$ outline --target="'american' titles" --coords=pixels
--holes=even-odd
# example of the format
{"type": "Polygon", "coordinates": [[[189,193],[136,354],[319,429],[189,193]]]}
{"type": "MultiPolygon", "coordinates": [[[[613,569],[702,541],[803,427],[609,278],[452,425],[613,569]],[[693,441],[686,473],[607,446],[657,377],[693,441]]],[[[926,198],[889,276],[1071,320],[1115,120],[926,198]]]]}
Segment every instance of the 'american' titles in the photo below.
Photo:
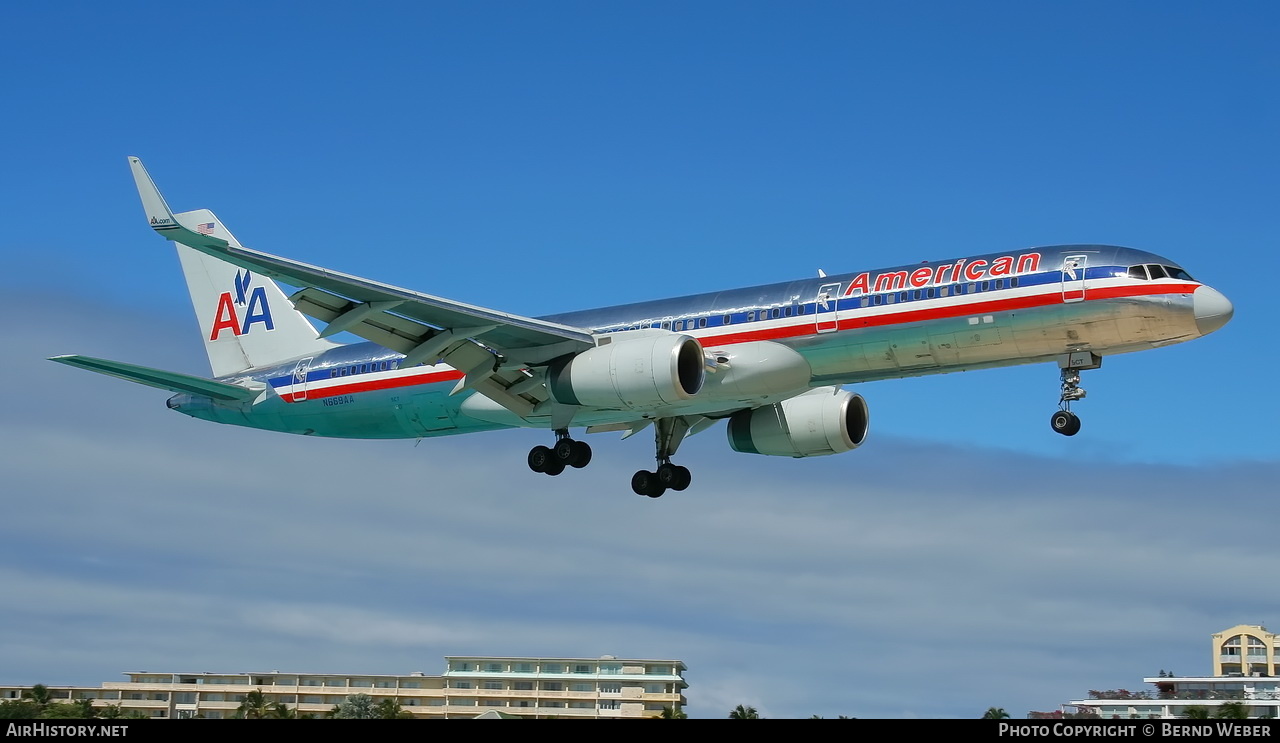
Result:
{"type": "Polygon", "coordinates": [[[1042,254],[1034,252],[1013,256],[1000,256],[991,261],[962,259],[949,263],[922,266],[910,271],[904,270],[880,273],[876,275],[873,281],[869,272],[863,272],[852,279],[842,295],[847,297],[859,292],[863,294],[892,291],[909,287],[919,288],[931,285],[953,283],[964,281],[976,281],[986,278],[1037,272],[1042,254]]]}

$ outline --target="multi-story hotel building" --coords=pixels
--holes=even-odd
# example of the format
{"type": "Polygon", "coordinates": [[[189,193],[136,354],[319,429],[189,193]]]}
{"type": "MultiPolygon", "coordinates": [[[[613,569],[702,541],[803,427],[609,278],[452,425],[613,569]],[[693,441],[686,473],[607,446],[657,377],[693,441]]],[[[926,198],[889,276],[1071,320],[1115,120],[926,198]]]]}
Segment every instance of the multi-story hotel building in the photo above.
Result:
{"type": "MultiPolygon", "coordinates": [[[[376,703],[392,698],[417,719],[474,718],[485,712],[540,718],[639,718],[660,716],[663,708],[685,706],[684,662],[676,660],[619,659],[608,655],[596,659],[447,656],[447,671],[442,675],[311,674],[273,671],[254,673],[186,673],[126,672],[127,682],[105,682],[99,687],[48,686],[55,702],[91,699],[96,707],[119,705],[125,713],[134,710],[155,718],[232,718],[250,691],[260,690],[269,702],[277,702],[301,714],[325,715],[349,695],[368,694],[376,703]]],[[[0,686],[0,700],[20,698],[31,686],[0,686]]]]}
{"type": "MultiPolygon", "coordinates": [[[[1186,677],[1169,674],[1143,678],[1144,684],[1152,684],[1154,689],[1090,691],[1089,698],[1072,701],[1064,705],[1063,712],[1091,713],[1105,719],[1122,718],[1182,718],[1188,716],[1188,708],[1195,706],[1207,707],[1210,715],[1227,702],[1245,703],[1250,718],[1280,718],[1280,637],[1257,625],[1239,625],[1212,635],[1213,676],[1186,677]]],[[[1043,712],[1031,716],[1044,716],[1043,712]]]]}

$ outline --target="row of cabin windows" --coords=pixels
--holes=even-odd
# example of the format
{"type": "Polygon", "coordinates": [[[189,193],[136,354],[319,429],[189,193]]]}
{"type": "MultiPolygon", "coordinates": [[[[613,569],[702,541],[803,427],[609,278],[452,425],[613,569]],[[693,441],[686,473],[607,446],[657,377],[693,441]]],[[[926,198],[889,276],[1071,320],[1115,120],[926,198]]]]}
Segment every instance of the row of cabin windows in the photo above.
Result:
{"type": "Polygon", "coordinates": [[[381,371],[386,371],[397,368],[398,362],[392,361],[383,361],[352,365],[346,367],[330,369],[329,376],[332,378],[381,371]]]}
{"type": "Polygon", "coordinates": [[[1019,283],[1017,276],[1006,279],[998,279],[951,286],[934,287],[884,294],[878,294],[868,297],[863,297],[860,303],[861,307],[877,306],[926,299],[956,295],[963,295],[1017,287],[1019,283]]]}
{"type": "MultiPolygon", "coordinates": [[[[862,296],[859,307],[867,307],[943,297],[965,295],[1019,286],[1019,277],[1012,277],[976,282],[862,296]]],[[[749,310],[744,313],[721,315],[717,324],[713,317],[710,324],[724,326],[740,322],[751,322],[805,315],[817,311],[816,304],[836,303],[840,298],[832,297],[823,302],[775,307],[769,309],[749,310]]],[[[616,332],[647,327],[676,331],[706,328],[710,322],[708,317],[656,322],[637,325],[609,328],[603,332],[616,332]]],[[[1181,269],[1170,269],[1179,271],[1185,276],[1181,269]]]]}
{"type": "Polygon", "coordinates": [[[1186,271],[1177,267],[1152,264],[1129,266],[1128,273],[1129,278],[1140,280],[1152,280],[1168,278],[1190,281],[1195,281],[1186,271]]]}

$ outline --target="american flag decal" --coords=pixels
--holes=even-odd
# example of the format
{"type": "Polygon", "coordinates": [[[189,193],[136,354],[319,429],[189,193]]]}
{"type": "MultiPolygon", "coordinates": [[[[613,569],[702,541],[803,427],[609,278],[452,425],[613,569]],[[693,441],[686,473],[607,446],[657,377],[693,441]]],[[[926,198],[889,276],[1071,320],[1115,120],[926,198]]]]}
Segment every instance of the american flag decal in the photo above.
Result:
{"type": "Polygon", "coordinates": [[[204,235],[211,235],[213,231],[215,223],[211,222],[209,223],[197,224],[196,228],[198,233],[204,235]]]}

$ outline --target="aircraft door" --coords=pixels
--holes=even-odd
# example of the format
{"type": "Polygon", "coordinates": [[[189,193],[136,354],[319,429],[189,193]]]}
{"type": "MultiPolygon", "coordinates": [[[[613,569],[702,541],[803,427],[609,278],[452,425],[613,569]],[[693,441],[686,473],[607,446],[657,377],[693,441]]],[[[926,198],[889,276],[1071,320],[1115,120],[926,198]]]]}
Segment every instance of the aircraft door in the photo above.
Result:
{"type": "Polygon", "coordinates": [[[838,330],[838,311],[837,304],[841,283],[836,283],[823,285],[819,290],[815,304],[816,331],[821,334],[838,330]]]}
{"type": "Polygon", "coordinates": [[[1065,257],[1063,262],[1061,284],[1064,303],[1078,302],[1085,299],[1085,274],[1088,256],[1084,255],[1071,255],[1065,257]]]}
{"type": "Polygon", "coordinates": [[[292,386],[292,398],[294,402],[307,400],[307,374],[310,364],[314,357],[308,357],[300,360],[293,371],[292,386]]]}

